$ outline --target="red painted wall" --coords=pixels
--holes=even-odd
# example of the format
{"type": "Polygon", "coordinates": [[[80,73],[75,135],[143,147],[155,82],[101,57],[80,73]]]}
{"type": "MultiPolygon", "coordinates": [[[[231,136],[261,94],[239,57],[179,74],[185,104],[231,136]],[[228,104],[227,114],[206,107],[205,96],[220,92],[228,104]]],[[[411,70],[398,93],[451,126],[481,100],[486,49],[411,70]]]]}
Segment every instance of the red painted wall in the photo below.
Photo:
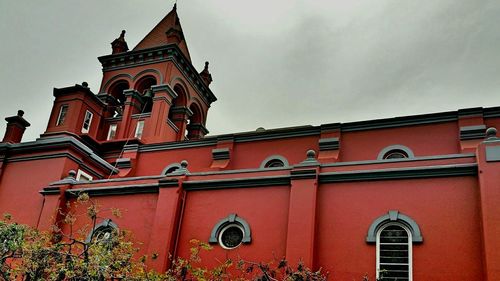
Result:
{"type": "Polygon", "coordinates": [[[329,271],[334,280],[360,280],[360,274],[366,273],[373,279],[375,275],[375,244],[366,244],[366,238],[368,229],[374,220],[392,210],[397,210],[415,220],[420,227],[424,241],[422,244],[413,244],[413,264],[414,280],[483,280],[482,255],[482,245],[477,180],[473,177],[455,177],[453,178],[423,179],[344,183],[321,185],[318,194],[317,253],[316,257],[317,265],[329,271]]]}

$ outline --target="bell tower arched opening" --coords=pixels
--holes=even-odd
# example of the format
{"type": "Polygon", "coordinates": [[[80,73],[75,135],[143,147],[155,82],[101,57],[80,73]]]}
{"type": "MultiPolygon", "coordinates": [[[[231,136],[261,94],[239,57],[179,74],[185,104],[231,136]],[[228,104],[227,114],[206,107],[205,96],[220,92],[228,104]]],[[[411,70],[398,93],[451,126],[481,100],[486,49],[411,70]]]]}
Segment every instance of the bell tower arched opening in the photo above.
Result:
{"type": "Polygon", "coordinates": [[[142,77],[136,84],[135,89],[140,95],[142,99],[141,113],[147,113],[151,112],[153,103],[153,92],[150,87],[157,84],[156,78],[152,76],[148,75],[149,76],[142,77]]]}

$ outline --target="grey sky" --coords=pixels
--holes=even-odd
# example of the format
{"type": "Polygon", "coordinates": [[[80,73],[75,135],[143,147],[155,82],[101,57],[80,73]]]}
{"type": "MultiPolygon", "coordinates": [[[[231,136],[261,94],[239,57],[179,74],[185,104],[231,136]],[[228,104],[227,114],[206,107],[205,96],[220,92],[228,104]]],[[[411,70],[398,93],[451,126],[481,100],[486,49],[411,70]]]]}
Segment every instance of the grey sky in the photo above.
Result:
{"type": "MultiPolygon", "coordinates": [[[[207,126],[212,135],[252,130],[258,127],[270,128],[372,119],[444,111],[477,106],[500,106],[500,1],[457,0],[426,1],[382,0],[349,1],[265,0],[178,0],[178,11],[195,68],[201,70],[205,60],[209,60],[214,83],[210,86],[218,99],[209,111],[207,126]]],[[[86,80],[96,94],[101,81],[101,67],[96,57],[111,53],[110,42],[117,37],[122,29],[127,29],[126,40],[132,49],[172,7],[173,0],[130,1],[120,0],[54,0],[50,1],[0,0],[0,98],[0,117],[12,116],[20,109],[26,110],[25,118],[32,123],[23,140],[34,140],[44,131],[53,101],[52,88],[69,86],[86,80]]],[[[4,134],[5,122],[0,122],[0,138],[4,134]]]]}

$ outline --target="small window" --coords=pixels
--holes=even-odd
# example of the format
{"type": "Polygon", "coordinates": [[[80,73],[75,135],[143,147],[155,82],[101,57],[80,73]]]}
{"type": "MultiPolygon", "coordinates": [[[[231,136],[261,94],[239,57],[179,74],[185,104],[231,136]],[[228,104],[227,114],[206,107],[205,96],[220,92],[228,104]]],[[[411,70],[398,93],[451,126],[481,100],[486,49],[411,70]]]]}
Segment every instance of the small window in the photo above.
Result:
{"type": "Polygon", "coordinates": [[[225,249],[233,249],[239,246],[242,242],[245,235],[244,230],[242,226],[236,223],[233,223],[226,226],[220,231],[218,239],[220,246],[225,249]]]}
{"type": "Polygon", "coordinates": [[[111,219],[105,219],[105,220],[97,224],[93,229],[88,235],[85,240],[86,243],[95,242],[107,245],[111,248],[114,242],[113,243],[114,238],[118,236],[118,226],[114,223],[113,223],[111,219]]]}
{"type": "Polygon", "coordinates": [[[66,117],[68,109],[68,105],[62,105],[60,108],[59,114],[56,122],[56,126],[59,126],[64,125],[64,124],[66,117]]]}
{"type": "Polygon", "coordinates": [[[282,160],[277,159],[273,159],[269,161],[265,164],[265,166],[263,167],[267,168],[284,167],[285,165],[282,160]]]}
{"type": "Polygon", "coordinates": [[[140,138],[138,139],[142,138],[144,126],[144,121],[142,120],[140,121],[138,121],[136,127],[135,134],[135,138],[140,138]]]}
{"type": "Polygon", "coordinates": [[[110,140],[115,139],[117,127],[117,124],[111,124],[109,128],[107,139],[108,140],[110,140]]]}
{"type": "Polygon", "coordinates": [[[271,155],[261,162],[260,168],[262,169],[265,168],[272,168],[287,167],[290,165],[289,164],[286,158],[280,155],[271,155]]]}
{"type": "Polygon", "coordinates": [[[408,154],[405,151],[397,149],[396,149],[388,151],[385,155],[384,153],[383,159],[394,159],[409,158],[408,154]]]}
{"type": "Polygon", "coordinates": [[[76,180],[79,181],[92,181],[93,177],[87,173],[79,169],[76,176],[76,180]]]}
{"type": "Polygon", "coordinates": [[[90,129],[91,124],[93,116],[93,114],[89,111],[87,110],[85,114],[85,116],[82,128],[82,133],[88,133],[90,129]]]}
{"type": "Polygon", "coordinates": [[[412,245],[411,232],[403,225],[399,223],[390,223],[382,227],[381,227],[377,234],[377,280],[385,281],[404,280],[412,280],[412,245]]]}
{"type": "Polygon", "coordinates": [[[378,160],[395,159],[411,159],[415,157],[413,152],[410,148],[403,145],[396,144],[398,145],[391,145],[384,148],[380,151],[377,157],[378,160]]]}
{"type": "Polygon", "coordinates": [[[238,247],[242,244],[251,242],[251,232],[249,224],[242,218],[237,216],[236,214],[230,214],[229,216],[219,221],[213,228],[209,239],[209,243],[216,243],[220,245],[223,249],[229,250],[234,249],[238,247]]]}

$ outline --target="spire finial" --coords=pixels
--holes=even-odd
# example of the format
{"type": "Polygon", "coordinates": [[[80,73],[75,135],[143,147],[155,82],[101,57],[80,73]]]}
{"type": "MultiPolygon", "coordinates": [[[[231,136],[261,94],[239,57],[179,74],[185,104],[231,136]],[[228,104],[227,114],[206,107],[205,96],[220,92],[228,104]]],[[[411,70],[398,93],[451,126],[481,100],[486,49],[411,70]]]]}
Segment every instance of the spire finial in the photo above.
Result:
{"type": "Polygon", "coordinates": [[[126,30],[122,30],[120,36],[111,43],[112,47],[112,54],[124,52],[128,51],[128,47],[124,37],[125,37],[126,30]]]}
{"type": "Polygon", "coordinates": [[[213,81],[212,78],[212,77],[208,69],[209,63],[210,62],[206,61],[205,64],[204,68],[202,72],[200,72],[200,76],[207,86],[213,81]]]}

